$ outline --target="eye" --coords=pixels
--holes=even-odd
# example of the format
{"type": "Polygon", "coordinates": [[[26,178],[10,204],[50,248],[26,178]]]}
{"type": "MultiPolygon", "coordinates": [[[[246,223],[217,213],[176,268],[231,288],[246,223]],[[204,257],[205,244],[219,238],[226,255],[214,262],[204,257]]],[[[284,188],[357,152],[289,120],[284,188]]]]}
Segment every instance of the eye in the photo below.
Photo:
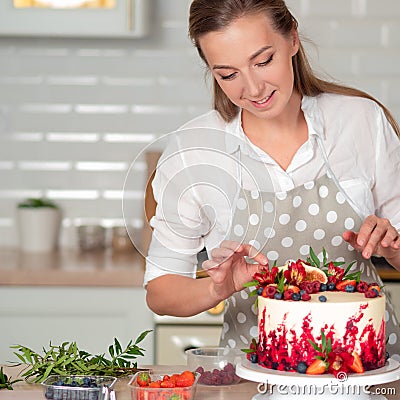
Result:
{"type": "Polygon", "coordinates": [[[271,55],[267,60],[261,63],[256,64],[257,66],[262,67],[267,65],[272,61],[273,57],[273,55],[271,55]]]}
{"type": "Polygon", "coordinates": [[[236,74],[236,72],[228,75],[220,75],[221,79],[224,80],[231,80],[235,78],[236,74]]]}

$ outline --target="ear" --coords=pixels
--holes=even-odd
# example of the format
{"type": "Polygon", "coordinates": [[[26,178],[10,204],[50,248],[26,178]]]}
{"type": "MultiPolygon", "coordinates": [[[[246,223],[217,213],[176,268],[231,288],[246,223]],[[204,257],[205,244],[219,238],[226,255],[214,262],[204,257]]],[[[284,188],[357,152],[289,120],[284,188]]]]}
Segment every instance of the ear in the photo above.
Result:
{"type": "Polygon", "coordinates": [[[300,46],[300,41],[298,32],[297,28],[294,27],[290,35],[290,41],[292,48],[292,57],[297,54],[298,51],[300,46]]]}

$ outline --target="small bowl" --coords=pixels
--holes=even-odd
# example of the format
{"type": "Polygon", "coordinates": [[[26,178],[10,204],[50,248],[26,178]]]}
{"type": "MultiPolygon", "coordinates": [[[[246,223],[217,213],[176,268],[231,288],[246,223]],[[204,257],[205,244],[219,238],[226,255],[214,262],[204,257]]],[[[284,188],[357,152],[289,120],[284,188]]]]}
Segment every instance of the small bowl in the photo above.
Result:
{"type": "Polygon", "coordinates": [[[104,400],[103,386],[108,386],[112,390],[117,378],[109,376],[97,376],[75,375],[62,376],[58,375],[50,375],[42,384],[44,388],[44,397],[49,400],[104,400]],[[82,385],[88,381],[88,386],[84,386],[82,385]]]}
{"type": "MultiPolygon", "coordinates": [[[[177,387],[165,388],[167,387],[156,388],[145,386],[139,386],[136,380],[142,371],[136,373],[129,382],[128,386],[130,389],[132,400],[153,400],[162,399],[185,400],[193,400],[195,394],[198,380],[200,376],[199,374],[195,373],[195,381],[191,386],[183,387],[177,387]]],[[[153,383],[159,380],[163,381],[167,374],[162,374],[148,373],[149,377],[153,383]]],[[[168,372],[168,376],[175,374],[179,374],[184,371],[168,372]]]]}
{"type": "Polygon", "coordinates": [[[216,386],[225,385],[230,385],[238,383],[241,379],[236,374],[236,364],[244,359],[245,355],[241,350],[237,349],[218,347],[209,347],[207,348],[197,348],[188,350],[185,352],[187,356],[187,365],[188,369],[200,373],[199,384],[216,386]]]}

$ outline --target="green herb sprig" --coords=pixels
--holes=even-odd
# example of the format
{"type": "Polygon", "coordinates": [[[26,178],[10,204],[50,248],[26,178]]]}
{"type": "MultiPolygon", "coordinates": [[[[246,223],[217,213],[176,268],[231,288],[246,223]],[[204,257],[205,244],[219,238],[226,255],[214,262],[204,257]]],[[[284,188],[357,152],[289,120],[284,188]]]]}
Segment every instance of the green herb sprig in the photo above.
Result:
{"type": "Polygon", "coordinates": [[[12,377],[8,377],[3,371],[3,367],[1,367],[0,370],[0,389],[4,389],[13,390],[13,389],[12,385],[17,382],[21,381],[21,379],[11,380],[12,377]]]}
{"type": "MultiPolygon", "coordinates": [[[[309,252],[309,257],[307,257],[306,261],[312,266],[320,269],[326,272],[328,268],[331,261],[328,260],[327,253],[324,247],[322,250],[323,254],[323,257],[322,264],[318,257],[315,253],[313,249],[310,247],[309,252]]],[[[341,266],[345,263],[341,261],[334,261],[336,262],[332,262],[335,267],[337,267],[341,266]]]]}
{"type": "MultiPolygon", "coordinates": [[[[331,261],[328,260],[327,255],[325,248],[323,248],[323,259],[321,263],[319,259],[312,248],[310,247],[310,254],[306,261],[312,266],[320,269],[328,275],[328,268],[331,261]]],[[[346,268],[342,279],[355,280],[359,283],[361,276],[361,271],[350,273],[349,272],[351,268],[355,263],[357,261],[352,261],[346,268]]],[[[342,261],[336,261],[331,263],[336,267],[340,267],[346,263],[342,261]]]]}
{"type": "Polygon", "coordinates": [[[314,342],[310,339],[309,342],[316,352],[319,353],[315,358],[323,361],[328,364],[328,357],[329,355],[332,351],[332,347],[331,338],[326,338],[325,332],[321,330],[321,346],[319,346],[314,342]]]}
{"type": "Polygon", "coordinates": [[[28,365],[23,371],[21,375],[27,381],[33,383],[39,383],[45,380],[49,375],[54,374],[65,376],[68,375],[92,375],[120,377],[130,375],[138,371],[137,362],[132,361],[139,356],[143,356],[145,350],[138,345],[147,335],[152,330],[147,330],[140,334],[134,343],[131,339],[124,349],[115,337],[113,343],[108,348],[109,358],[104,354],[94,355],[79,349],[76,342],[65,342],[58,346],[50,344],[48,349],[43,348],[43,354],[40,354],[27,347],[20,345],[11,346],[11,348],[16,349],[14,353],[21,362],[13,366],[28,365]]]}

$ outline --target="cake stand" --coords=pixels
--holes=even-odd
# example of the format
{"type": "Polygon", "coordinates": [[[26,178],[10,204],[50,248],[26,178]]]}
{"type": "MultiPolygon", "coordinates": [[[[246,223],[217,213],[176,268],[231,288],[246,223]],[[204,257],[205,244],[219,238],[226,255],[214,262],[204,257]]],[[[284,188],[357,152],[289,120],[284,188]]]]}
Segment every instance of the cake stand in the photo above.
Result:
{"type": "Polygon", "coordinates": [[[400,379],[400,364],[395,360],[389,359],[384,367],[376,370],[370,371],[360,374],[339,374],[337,378],[330,374],[318,375],[308,375],[304,374],[272,370],[264,368],[247,360],[244,360],[236,366],[236,374],[245,379],[255,382],[259,382],[258,388],[258,392],[251,400],[287,400],[295,397],[302,400],[315,399],[328,399],[387,400],[385,396],[381,394],[373,394],[377,390],[371,386],[395,381],[400,379]]]}

